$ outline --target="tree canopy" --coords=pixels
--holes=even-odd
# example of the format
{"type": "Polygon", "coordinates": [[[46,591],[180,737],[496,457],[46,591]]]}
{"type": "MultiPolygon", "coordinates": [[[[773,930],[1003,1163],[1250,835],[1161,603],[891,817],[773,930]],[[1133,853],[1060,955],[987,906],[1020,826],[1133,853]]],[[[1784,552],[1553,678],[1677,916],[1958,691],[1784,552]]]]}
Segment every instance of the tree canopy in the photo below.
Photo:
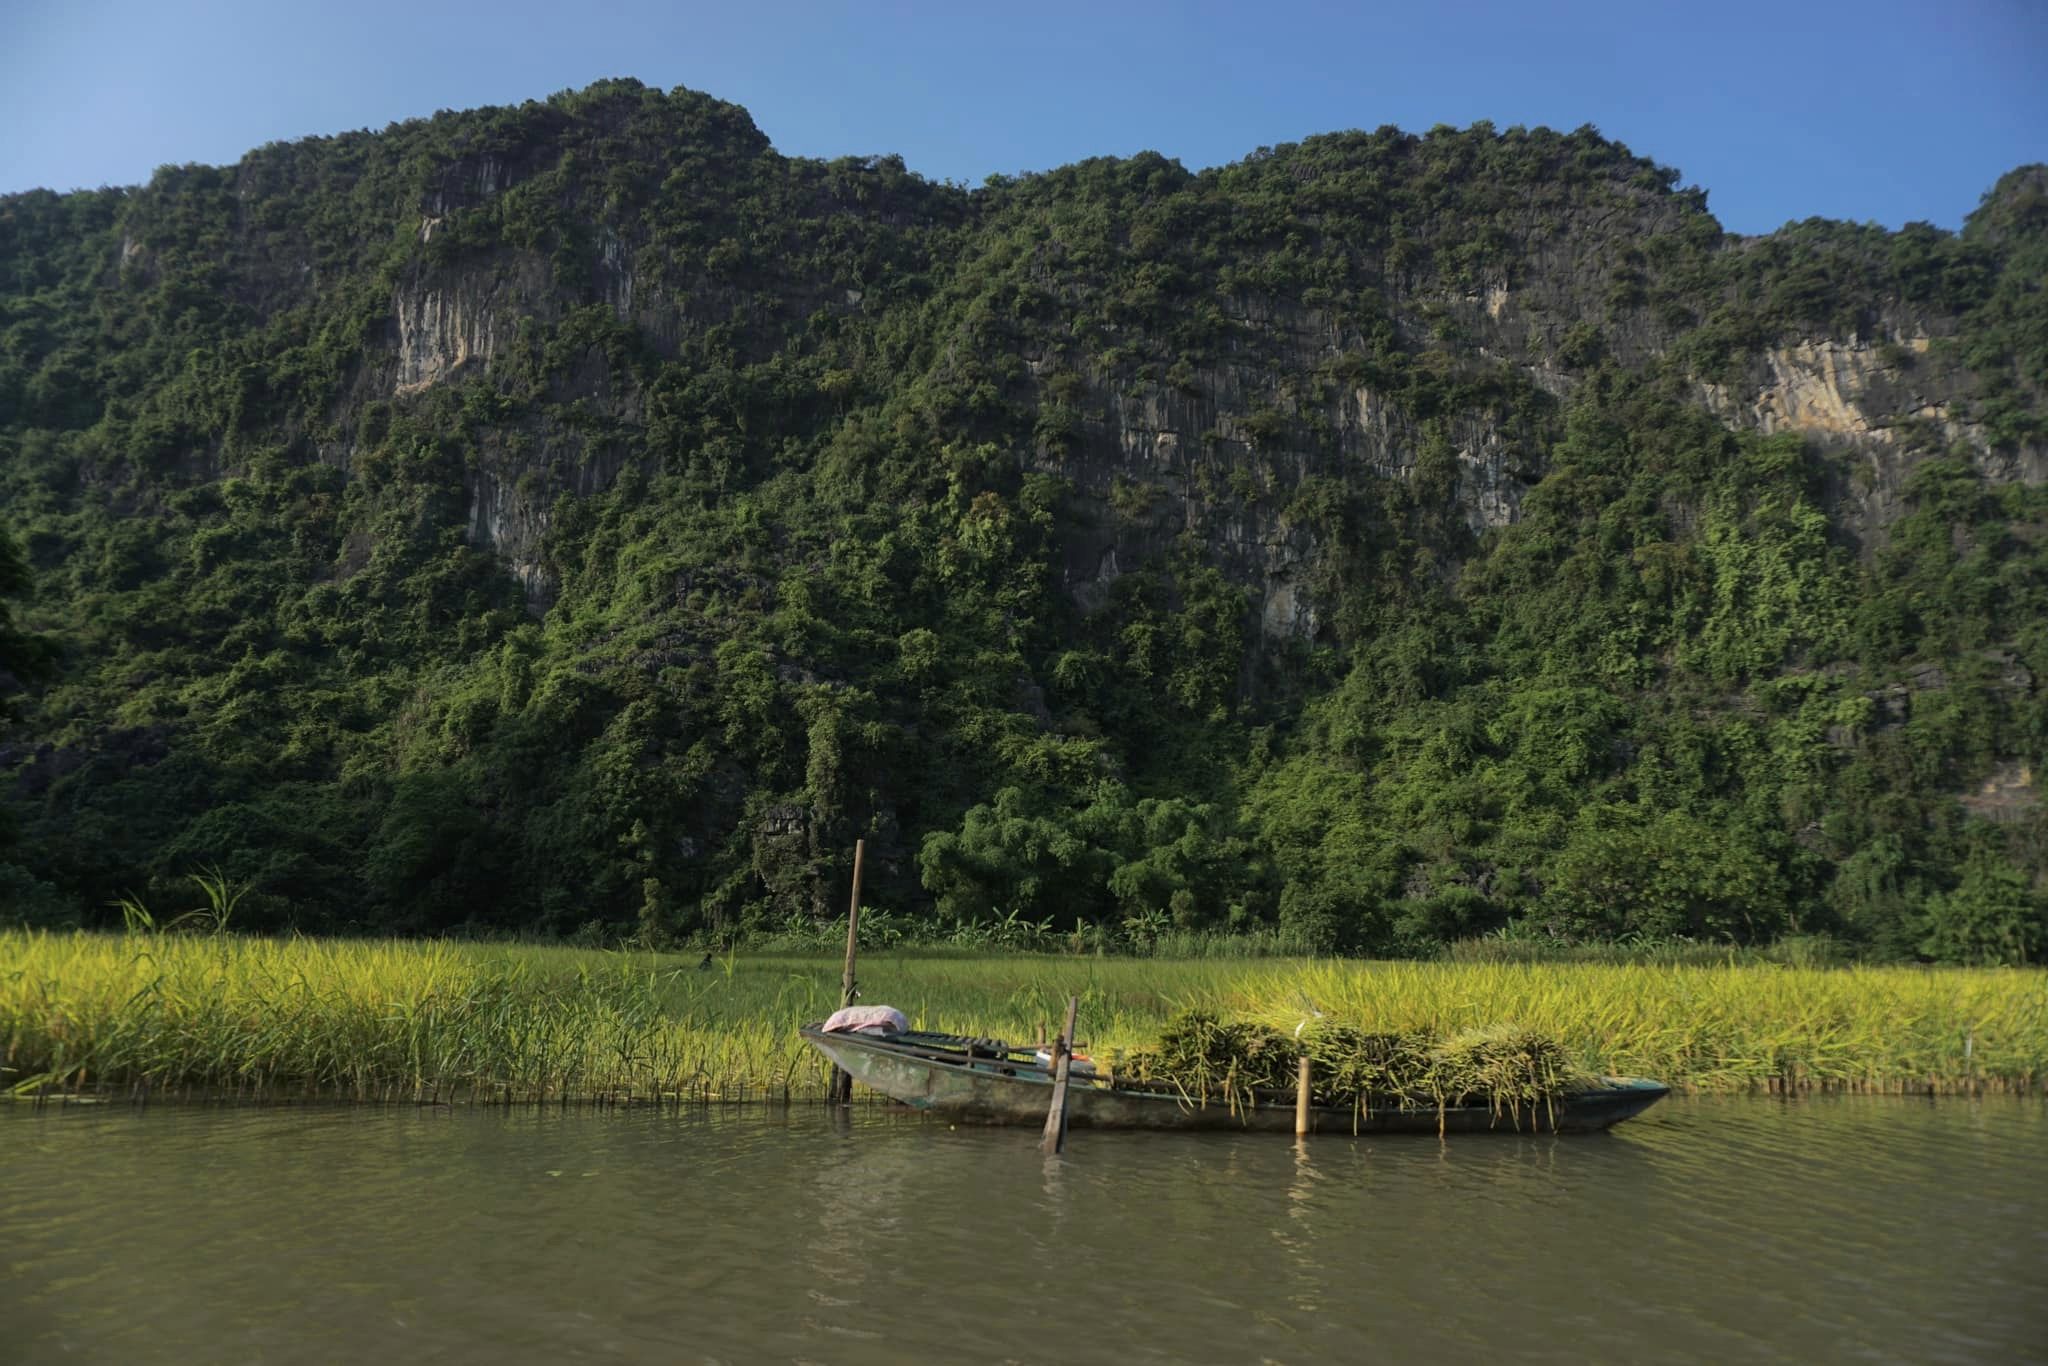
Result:
{"type": "Polygon", "coordinates": [[[144,188],[0,198],[0,494],[24,555],[0,548],[0,670],[48,665],[0,753],[15,841],[0,880],[85,917],[209,867],[250,888],[237,917],[250,928],[722,937],[834,913],[855,837],[868,840],[868,897],[944,926],[1018,917],[1057,928],[1271,930],[1324,949],[1403,953],[1474,933],[1763,939],[1827,932],[1881,953],[1976,961],[2042,954],[2048,625],[2043,171],[2008,175],[1959,234],[1808,221],[1761,239],[1730,239],[1675,173],[1583,128],[1339,132],[1196,173],[1149,152],[962,188],[922,180],[893,157],[812,161],[778,155],[741,109],[700,94],[609,82],[549,99],[258,149],[234,167],[166,167],[144,188]],[[1796,372],[1838,376],[1814,412],[1770,409],[1796,372]]]}

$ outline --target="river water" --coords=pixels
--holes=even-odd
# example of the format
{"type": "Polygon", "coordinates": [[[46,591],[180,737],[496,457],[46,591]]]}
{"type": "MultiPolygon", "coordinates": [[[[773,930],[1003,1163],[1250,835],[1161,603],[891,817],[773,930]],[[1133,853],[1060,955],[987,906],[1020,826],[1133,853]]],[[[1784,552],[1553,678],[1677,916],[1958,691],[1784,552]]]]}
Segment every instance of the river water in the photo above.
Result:
{"type": "Polygon", "coordinates": [[[9,1362],[1340,1362],[1486,1358],[1542,1361],[2003,1361],[2048,1359],[2048,1103],[2037,1100],[1672,1100],[1607,1136],[1366,1139],[1074,1134],[1064,1158],[1042,1159],[1025,1131],[961,1129],[870,1106],[836,1118],[819,1108],[639,1112],[87,1106],[0,1114],[0,1359],[9,1362]]]}

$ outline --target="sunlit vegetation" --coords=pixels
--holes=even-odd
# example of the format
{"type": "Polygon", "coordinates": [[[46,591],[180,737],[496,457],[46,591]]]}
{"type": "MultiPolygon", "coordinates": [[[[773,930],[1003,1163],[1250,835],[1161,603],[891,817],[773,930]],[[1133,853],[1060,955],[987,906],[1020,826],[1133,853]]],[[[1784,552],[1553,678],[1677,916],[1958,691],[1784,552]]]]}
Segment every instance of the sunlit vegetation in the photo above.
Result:
{"type": "MultiPolygon", "coordinates": [[[[784,159],[734,105],[617,81],[546,100],[261,149],[233,168],[167,167],[145,188],[0,199],[0,533],[0,698],[0,921],[113,928],[125,900],[167,921],[190,909],[194,872],[243,888],[234,923],[256,933],[533,935],[656,948],[800,939],[842,906],[854,839],[867,839],[867,897],[928,941],[1068,940],[1123,949],[1223,934],[1316,953],[1426,954],[1460,938],[1736,944],[1823,937],[1868,957],[1998,965],[2048,954],[2041,774],[2048,773],[2048,490],[1997,475],[2041,430],[2048,361],[2048,212],[2040,167],[2007,176],[1959,233],[1810,222],[1737,243],[1672,172],[1587,129],[1378,130],[1317,137],[1197,174],[1151,153],[963,187],[926,182],[894,159],[784,159]],[[1883,344],[1893,374],[1954,362],[1974,447],[1917,418],[1890,434],[1911,473],[1877,525],[1854,512],[1867,472],[1794,437],[1734,433],[1699,406],[1700,386],[1750,372],[1763,348],[1815,338],[1883,344]],[[1293,556],[1315,627],[1270,638],[1236,543],[1248,525],[1293,556]],[[1475,427],[1498,436],[1520,504],[1514,524],[1475,534],[1460,454],[1475,427]],[[489,362],[420,369],[425,299],[446,310],[494,299],[489,362]],[[1171,475],[1120,455],[1109,414],[1152,404],[1193,414],[1171,475]],[[1403,470],[1346,463],[1333,426],[1368,393],[1410,436],[1403,470]],[[1528,336],[1477,343],[1492,290],[1531,300],[1528,336]],[[522,526],[516,577],[484,525],[501,514],[522,526]],[[1074,592],[1115,544],[1117,575],[1074,592]]],[[[330,1088],[519,1082],[540,1089],[770,1087],[792,1061],[779,1019],[759,1066],[718,1062],[741,1043],[663,1023],[657,1062],[345,1061],[344,1036],[178,1075],[216,1085],[242,1068],[330,1088]]],[[[570,999],[491,977],[505,1010],[570,999]]],[[[379,1039],[389,1022],[366,1004],[340,1012],[379,1039]]],[[[592,1011],[639,1010],[623,985],[592,1011]]]]}
{"type": "MultiPolygon", "coordinates": [[[[779,1100],[823,1097],[823,1065],[793,1031],[838,1005],[840,963],[821,957],[624,954],[549,948],[153,933],[77,935],[2,931],[0,944],[0,1064],[18,1095],[64,1092],[135,1098],[220,1096],[462,1102],[779,1100]]],[[[1081,996],[1080,1037],[1100,1056],[1156,1047],[1167,1019],[1188,1008],[1259,1023],[1290,1037],[1300,1027],[1483,1042],[1512,1030],[1556,1042],[1560,1064],[1593,1073],[1651,1076],[1692,1090],[1839,1089],[1912,1092],[2035,1089],[2048,1079],[2048,993],[2038,970],[1305,961],[1186,961],[1044,956],[944,956],[871,953],[859,968],[864,1001],[897,1005],[917,1027],[1029,1041],[1056,1030],[1068,994],[1081,996]]]]}

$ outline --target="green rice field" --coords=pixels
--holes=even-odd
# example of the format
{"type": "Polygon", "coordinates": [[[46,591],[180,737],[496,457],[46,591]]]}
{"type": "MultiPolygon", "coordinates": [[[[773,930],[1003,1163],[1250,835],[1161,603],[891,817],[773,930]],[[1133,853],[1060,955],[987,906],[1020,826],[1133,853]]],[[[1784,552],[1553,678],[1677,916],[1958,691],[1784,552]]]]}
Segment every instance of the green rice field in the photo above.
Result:
{"type": "MultiPolygon", "coordinates": [[[[826,1071],[793,1030],[838,1005],[840,965],[834,958],[736,954],[723,958],[441,942],[275,939],[154,933],[114,935],[0,931],[0,1091],[120,1096],[504,1103],[774,1101],[822,1098],[826,1071]]],[[[2048,972],[2020,969],[1395,962],[1290,959],[1185,961],[1040,955],[972,956],[871,953],[859,965],[863,1003],[896,1005],[919,1027],[1030,1040],[1055,1023],[1069,993],[1081,996],[1081,1042],[1098,1050],[1147,1046],[1173,1012],[1195,1006],[1289,1030],[1309,1018],[1375,1031],[1454,1032],[1512,1024],[1559,1040],[1576,1064],[1594,1072],[1655,1077],[1687,1090],[2032,1091],[2048,1083],[2048,972]]]]}

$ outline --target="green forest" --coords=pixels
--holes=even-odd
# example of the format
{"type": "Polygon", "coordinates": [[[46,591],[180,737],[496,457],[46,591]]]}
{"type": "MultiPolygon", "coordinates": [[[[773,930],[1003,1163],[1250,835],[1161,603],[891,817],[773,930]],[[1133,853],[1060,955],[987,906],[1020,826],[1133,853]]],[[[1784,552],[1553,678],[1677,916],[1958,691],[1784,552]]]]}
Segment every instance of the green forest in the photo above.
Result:
{"type": "Polygon", "coordinates": [[[1872,958],[2014,964],[2048,954],[2048,166],[2011,171],[1954,232],[1806,220],[1759,239],[1724,233],[1697,187],[1589,128],[1335,132],[1197,173],[1151,153],[964,186],[922,179],[896,158],[785,158],[734,104],[617,80],[545,100],[261,148],[233,167],[166,166],[144,187],[0,199],[0,923],[120,926],[124,902],[164,918],[230,886],[237,928],[263,933],[529,935],[660,946],[813,935],[843,913],[856,838],[878,924],[962,943],[1143,948],[1175,933],[1242,934],[1319,952],[1425,956],[1460,938],[1761,944],[1818,936],[1872,958]]]}

